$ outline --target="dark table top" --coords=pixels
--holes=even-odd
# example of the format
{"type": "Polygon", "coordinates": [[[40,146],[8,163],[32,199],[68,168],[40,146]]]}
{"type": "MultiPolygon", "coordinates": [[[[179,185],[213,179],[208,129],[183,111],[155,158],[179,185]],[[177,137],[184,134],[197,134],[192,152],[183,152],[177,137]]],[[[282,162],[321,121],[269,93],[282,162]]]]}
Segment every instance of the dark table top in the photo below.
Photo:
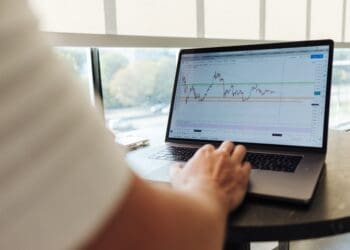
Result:
{"type": "MultiPolygon", "coordinates": [[[[238,211],[236,211],[229,217],[228,224],[228,240],[238,242],[263,241],[282,241],[314,238],[350,232],[350,132],[334,131],[331,130],[329,134],[327,158],[326,159],[326,165],[322,174],[312,202],[307,206],[292,204],[284,202],[271,201],[261,198],[256,198],[248,197],[238,211]]],[[[163,133],[159,133],[162,129],[156,131],[153,129],[150,131],[141,131],[137,134],[150,137],[152,145],[156,145],[164,141],[163,133]]]]}
{"type": "Polygon", "coordinates": [[[254,241],[274,241],[293,240],[322,237],[348,232],[350,232],[350,133],[335,131],[330,131],[328,145],[328,149],[326,161],[326,165],[322,174],[313,200],[308,206],[304,206],[248,197],[240,209],[231,215],[228,222],[228,227],[229,235],[233,241],[241,242],[254,241]]]}

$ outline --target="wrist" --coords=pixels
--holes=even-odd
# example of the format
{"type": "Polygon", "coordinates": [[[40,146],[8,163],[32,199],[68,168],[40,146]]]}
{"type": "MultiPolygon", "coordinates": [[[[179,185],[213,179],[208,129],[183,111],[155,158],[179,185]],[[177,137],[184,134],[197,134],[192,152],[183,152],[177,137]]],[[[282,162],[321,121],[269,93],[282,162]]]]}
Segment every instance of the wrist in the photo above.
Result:
{"type": "Polygon", "coordinates": [[[200,184],[195,182],[188,183],[180,188],[181,189],[177,188],[177,190],[184,193],[193,199],[198,203],[200,207],[204,208],[213,216],[217,218],[215,219],[219,221],[223,221],[226,223],[227,216],[230,211],[229,203],[225,198],[225,194],[222,192],[220,192],[220,188],[216,186],[216,184],[212,182],[204,181],[205,185],[200,184]]]}

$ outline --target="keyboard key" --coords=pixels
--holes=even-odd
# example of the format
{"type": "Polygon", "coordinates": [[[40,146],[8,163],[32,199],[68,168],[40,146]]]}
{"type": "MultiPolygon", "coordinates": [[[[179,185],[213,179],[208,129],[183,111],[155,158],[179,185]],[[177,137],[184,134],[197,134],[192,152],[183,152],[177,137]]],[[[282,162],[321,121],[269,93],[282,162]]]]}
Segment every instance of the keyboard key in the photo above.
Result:
{"type": "MultiPolygon", "coordinates": [[[[253,169],[257,169],[271,171],[294,172],[296,168],[300,162],[302,158],[301,156],[289,155],[284,155],[263,153],[247,152],[244,160],[251,163],[253,169]]],[[[182,161],[186,162],[194,155],[198,148],[177,147],[171,146],[163,149],[155,154],[150,156],[150,158],[154,159],[174,161],[182,161]]]]}
{"type": "Polygon", "coordinates": [[[300,162],[302,158],[301,156],[289,155],[270,154],[260,153],[247,152],[245,159],[247,161],[251,163],[253,169],[269,170],[273,171],[294,172],[296,168],[300,162]]]}
{"type": "Polygon", "coordinates": [[[155,159],[165,160],[176,161],[182,161],[186,162],[187,161],[194,155],[197,150],[197,148],[190,148],[178,147],[170,146],[172,147],[167,147],[163,149],[155,154],[150,156],[150,158],[155,159]]]}

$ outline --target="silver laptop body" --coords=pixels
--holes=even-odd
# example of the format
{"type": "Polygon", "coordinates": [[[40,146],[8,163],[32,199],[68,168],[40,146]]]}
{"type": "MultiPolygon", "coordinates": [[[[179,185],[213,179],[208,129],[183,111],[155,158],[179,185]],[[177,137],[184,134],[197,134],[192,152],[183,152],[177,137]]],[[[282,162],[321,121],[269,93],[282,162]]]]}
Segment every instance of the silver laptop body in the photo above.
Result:
{"type": "Polygon", "coordinates": [[[307,203],[311,200],[324,164],[327,147],[328,122],[334,41],[328,40],[296,42],[211,48],[187,49],[180,50],[169,117],[166,132],[165,145],[154,146],[132,152],[127,155],[130,163],[145,179],[169,182],[169,167],[177,161],[175,157],[169,157],[169,148],[174,149],[181,147],[197,148],[206,143],[218,145],[224,140],[230,140],[245,145],[250,152],[278,155],[286,155],[296,159],[296,167],[286,171],[265,166],[258,169],[253,168],[250,180],[249,194],[294,202],[307,203]]]}

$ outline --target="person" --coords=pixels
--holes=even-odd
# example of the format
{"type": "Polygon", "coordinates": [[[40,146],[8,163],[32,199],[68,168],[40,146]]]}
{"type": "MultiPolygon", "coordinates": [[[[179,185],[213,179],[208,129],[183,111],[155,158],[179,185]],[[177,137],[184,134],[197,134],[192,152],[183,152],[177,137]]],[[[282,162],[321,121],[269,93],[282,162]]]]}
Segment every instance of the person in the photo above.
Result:
{"type": "Polygon", "coordinates": [[[226,218],[229,212],[237,208],[245,197],[251,166],[243,161],[246,151],[243,146],[226,141],[217,149],[210,145],[205,145],[183,166],[175,166],[172,170],[171,188],[155,186],[141,179],[131,171],[124,159],[123,149],[114,142],[97,111],[90,106],[87,97],[83,96],[78,82],[58,60],[38,29],[37,24],[25,0],[1,0],[0,5],[0,120],[0,249],[141,249],[212,250],[221,248],[224,240],[226,218]]]}

